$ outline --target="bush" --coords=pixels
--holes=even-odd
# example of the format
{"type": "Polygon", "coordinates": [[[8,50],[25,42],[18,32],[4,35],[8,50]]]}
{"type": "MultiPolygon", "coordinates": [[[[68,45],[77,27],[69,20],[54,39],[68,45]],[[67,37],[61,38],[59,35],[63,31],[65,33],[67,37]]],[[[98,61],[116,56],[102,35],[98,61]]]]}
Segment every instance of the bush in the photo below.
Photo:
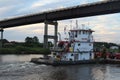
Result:
{"type": "Polygon", "coordinates": [[[47,55],[51,53],[52,52],[48,49],[42,48],[37,47],[39,48],[30,48],[26,49],[29,51],[26,51],[26,53],[31,54],[40,54],[47,55]]]}
{"type": "Polygon", "coordinates": [[[0,54],[16,54],[18,52],[14,49],[8,48],[0,48],[0,54]]]}
{"type": "Polygon", "coordinates": [[[16,49],[17,53],[19,53],[19,54],[27,51],[28,49],[26,47],[20,46],[18,46],[14,49],[16,49]]]}
{"type": "MultiPolygon", "coordinates": [[[[3,47],[5,48],[0,48],[0,54],[41,54],[46,55],[51,53],[52,52],[48,49],[42,48],[43,47],[43,43],[39,43],[39,41],[37,37],[35,35],[32,39],[32,37],[26,37],[25,42],[26,43],[22,42],[23,43],[19,42],[21,43],[17,42],[13,41],[14,42],[10,42],[6,40],[3,41],[4,45],[3,47]]],[[[50,45],[53,45],[51,44],[53,43],[49,42],[50,45]]]]}
{"type": "Polygon", "coordinates": [[[33,47],[35,48],[21,46],[18,46],[14,48],[0,48],[0,54],[40,54],[47,55],[51,53],[52,52],[48,49],[37,47],[33,47]]]}

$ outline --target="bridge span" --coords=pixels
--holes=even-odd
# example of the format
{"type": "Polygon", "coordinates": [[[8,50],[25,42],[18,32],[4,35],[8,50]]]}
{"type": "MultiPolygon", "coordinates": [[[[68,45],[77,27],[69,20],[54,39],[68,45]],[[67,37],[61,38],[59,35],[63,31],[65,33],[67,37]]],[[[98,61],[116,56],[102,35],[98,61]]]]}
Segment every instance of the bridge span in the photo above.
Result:
{"type": "Polygon", "coordinates": [[[67,19],[76,18],[86,17],[90,16],[101,15],[105,14],[116,13],[120,12],[120,0],[112,0],[110,1],[106,1],[93,3],[84,5],[80,5],[72,7],[60,9],[50,11],[42,12],[35,14],[27,15],[19,17],[15,17],[14,19],[14,17],[9,19],[3,20],[0,21],[0,27],[5,28],[15,27],[23,25],[32,24],[44,22],[46,20],[54,21],[67,19]]]}
{"type": "MultiPolygon", "coordinates": [[[[120,0],[108,0],[110,1],[105,1],[99,2],[88,4],[80,5],[72,7],[61,9],[49,11],[37,13],[38,14],[25,15],[25,16],[10,18],[11,19],[1,20],[0,23],[0,28],[2,38],[1,36],[2,39],[3,37],[3,29],[6,28],[15,27],[23,25],[32,24],[44,22],[45,24],[44,40],[44,43],[48,43],[47,42],[47,41],[50,36],[49,37],[47,32],[48,30],[47,26],[48,28],[48,24],[56,25],[55,26],[55,36],[52,36],[53,39],[57,39],[57,22],[55,21],[69,19],[74,18],[78,18],[91,16],[100,15],[115,13],[116,13],[120,12],[120,0]]],[[[58,40],[55,40],[55,44],[56,42],[58,40]]],[[[44,44],[46,45],[48,44],[44,44]]]]}

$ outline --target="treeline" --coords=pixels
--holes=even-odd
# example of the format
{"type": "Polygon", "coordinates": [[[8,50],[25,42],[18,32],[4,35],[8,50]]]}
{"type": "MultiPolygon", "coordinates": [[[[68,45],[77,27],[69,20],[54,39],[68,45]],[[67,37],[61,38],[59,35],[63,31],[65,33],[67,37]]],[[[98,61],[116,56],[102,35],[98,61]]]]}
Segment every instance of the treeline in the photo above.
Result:
{"type": "MultiPolygon", "coordinates": [[[[7,39],[3,39],[2,41],[4,49],[5,48],[15,47],[19,46],[30,47],[38,47],[43,48],[43,43],[40,43],[38,37],[34,36],[35,37],[26,37],[24,41],[25,42],[19,42],[13,41],[9,42],[7,39]]],[[[48,47],[52,47],[53,46],[52,42],[48,42],[48,47]]],[[[1,39],[0,41],[1,43],[1,39]]]]}
{"type": "Polygon", "coordinates": [[[99,48],[103,46],[107,48],[110,48],[112,46],[116,46],[120,47],[120,45],[113,43],[101,42],[94,42],[94,47],[99,48]]]}
{"type": "MultiPolygon", "coordinates": [[[[43,47],[43,43],[40,43],[38,37],[34,36],[35,37],[26,37],[24,41],[25,42],[16,42],[14,41],[10,42],[6,39],[4,39],[2,40],[3,46],[2,44],[3,48],[0,48],[0,54],[50,54],[51,53],[49,49],[44,49],[43,47]]],[[[108,52],[120,52],[120,47],[120,45],[118,45],[114,43],[100,42],[94,42],[94,50],[97,51],[95,50],[100,51],[104,46],[106,48],[108,52]],[[119,48],[118,50],[111,50],[110,47],[112,46],[118,46],[119,48]]],[[[48,42],[48,47],[52,47],[53,46],[52,42],[48,42]]],[[[0,41],[1,43],[1,39],[0,41]]]]}
{"type": "MultiPolygon", "coordinates": [[[[16,41],[9,42],[8,40],[4,39],[2,40],[3,44],[3,46],[2,44],[3,48],[0,48],[0,54],[45,54],[46,55],[51,53],[49,49],[47,49],[43,48],[43,43],[40,43],[38,37],[34,36],[35,37],[26,37],[24,42],[14,42],[16,41]]],[[[48,42],[49,47],[53,46],[52,42],[48,42]]]]}
{"type": "Polygon", "coordinates": [[[94,49],[99,51],[100,50],[104,47],[105,48],[106,48],[108,52],[120,52],[120,45],[113,43],[101,42],[94,42],[94,49]],[[112,50],[111,47],[113,46],[117,46],[118,47],[117,51],[116,49],[112,50]]]}
{"type": "Polygon", "coordinates": [[[38,47],[33,48],[29,47],[18,46],[16,47],[12,48],[14,47],[8,48],[0,48],[0,54],[38,54],[47,55],[51,53],[49,49],[42,48],[38,47]]]}

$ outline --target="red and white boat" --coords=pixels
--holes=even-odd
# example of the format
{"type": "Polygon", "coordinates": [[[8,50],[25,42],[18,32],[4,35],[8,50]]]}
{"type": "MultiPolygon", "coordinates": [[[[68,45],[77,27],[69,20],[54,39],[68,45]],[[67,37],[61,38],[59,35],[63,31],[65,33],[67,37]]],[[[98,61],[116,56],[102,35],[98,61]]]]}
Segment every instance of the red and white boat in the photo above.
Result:
{"type": "Polygon", "coordinates": [[[94,41],[92,33],[94,32],[94,31],[90,29],[85,29],[75,28],[70,30],[69,30],[68,34],[69,36],[68,40],[60,41],[58,43],[56,48],[54,48],[54,51],[52,53],[52,58],[62,61],[76,61],[85,60],[89,60],[94,59],[93,47],[93,43],[94,41]]]}

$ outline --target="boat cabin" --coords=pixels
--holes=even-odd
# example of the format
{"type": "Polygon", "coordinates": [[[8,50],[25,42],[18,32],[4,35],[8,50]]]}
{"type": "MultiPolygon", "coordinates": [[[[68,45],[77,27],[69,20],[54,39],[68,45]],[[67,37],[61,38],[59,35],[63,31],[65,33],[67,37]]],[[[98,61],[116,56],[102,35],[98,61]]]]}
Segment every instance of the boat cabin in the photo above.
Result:
{"type": "Polygon", "coordinates": [[[62,50],[58,52],[56,52],[56,58],[59,57],[59,60],[66,61],[74,61],[85,60],[89,60],[94,58],[93,48],[93,44],[94,40],[93,37],[92,32],[94,32],[93,30],[89,29],[73,29],[75,30],[71,30],[67,33],[69,34],[69,38],[68,41],[59,41],[57,47],[58,45],[59,50],[60,49],[62,50]]]}

